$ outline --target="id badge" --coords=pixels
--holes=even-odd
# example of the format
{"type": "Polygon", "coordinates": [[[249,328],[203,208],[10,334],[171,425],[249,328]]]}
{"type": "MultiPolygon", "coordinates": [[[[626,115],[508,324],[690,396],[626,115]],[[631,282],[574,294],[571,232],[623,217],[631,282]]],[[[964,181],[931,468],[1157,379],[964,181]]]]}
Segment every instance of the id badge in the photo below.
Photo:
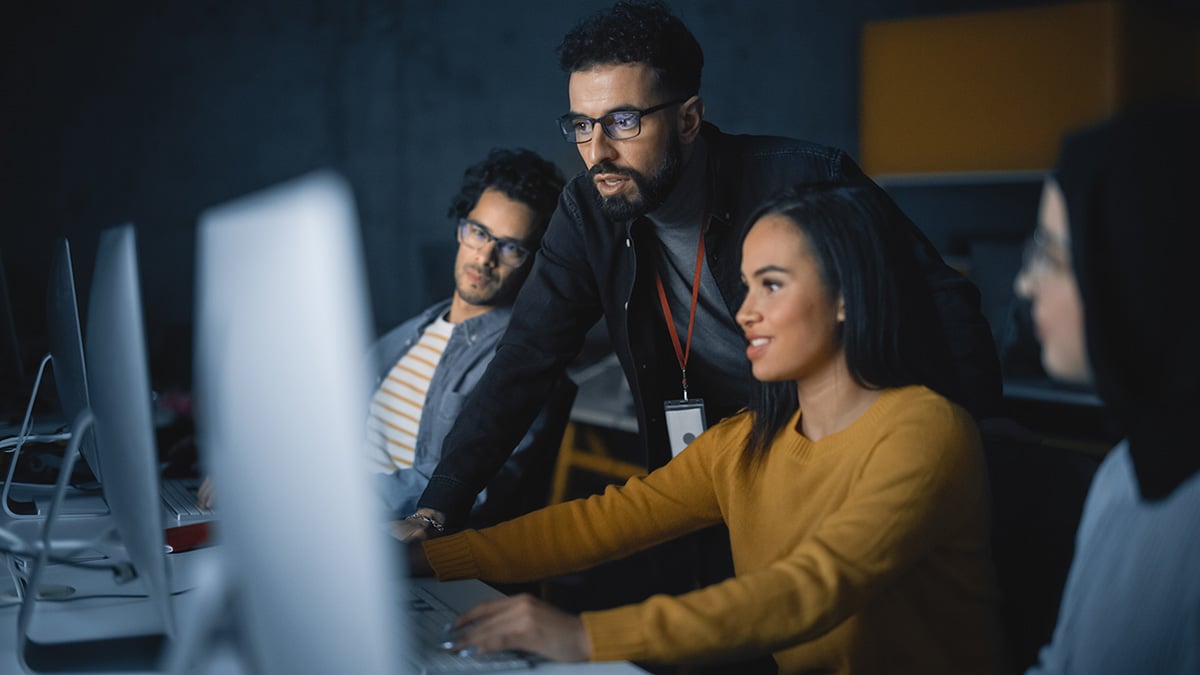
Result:
{"type": "Polygon", "coordinates": [[[702,399],[688,399],[664,401],[665,418],[672,456],[676,456],[686,448],[689,443],[706,430],[706,418],[702,399]]]}

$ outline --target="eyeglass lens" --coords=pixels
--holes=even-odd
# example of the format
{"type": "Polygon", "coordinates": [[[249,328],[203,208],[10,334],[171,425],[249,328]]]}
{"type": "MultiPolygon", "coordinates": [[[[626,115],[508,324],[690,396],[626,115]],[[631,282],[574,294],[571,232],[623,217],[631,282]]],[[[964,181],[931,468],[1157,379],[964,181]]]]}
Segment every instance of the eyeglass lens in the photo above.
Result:
{"type": "Polygon", "coordinates": [[[571,140],[578,143],[590,140],[595,131],[595,126],[599,124],[607,136],[615,140],[623,140],[636,137],[640,132],[641,111],[618,111],[604,116],[598,119],[583,117],[568,118],[561,121],[563,133],[571,140]]]}
{"type": "Polygon", "coordinates": [[[560,128],[566,141],[578,144],[591,140],[595,132],[595,127],[598,123],[608,137],[615,140],[627,140],[640,135],[642,117],[688,100],[684,98],[675,99],[641,110],[634,109],[613,111],[599,118],[592,118],[581,115],[565,115],[559,119],[560,128]]]}
{"type": "Polygon", "coordinates": [[[1047,271],[1058,271],[1066,269],[1069,264],[1062,253],[1058,251],[1052,239],[1043,230],[1039,229],[1025,242],[1022,252],[1023,272],[1031,274],[1047,271]]]}
{"type": "Polygon", "coordinates": [[[471,248],[477,250],[491,242],[495,242],[495,252],[498,258],[503,264],[514,267],[521,265],[525,260],[528,254],[528,250],[515,240],[495,237],[483,225],[461,218],[459,226],[459,234],[460,240],[471,248]]]}

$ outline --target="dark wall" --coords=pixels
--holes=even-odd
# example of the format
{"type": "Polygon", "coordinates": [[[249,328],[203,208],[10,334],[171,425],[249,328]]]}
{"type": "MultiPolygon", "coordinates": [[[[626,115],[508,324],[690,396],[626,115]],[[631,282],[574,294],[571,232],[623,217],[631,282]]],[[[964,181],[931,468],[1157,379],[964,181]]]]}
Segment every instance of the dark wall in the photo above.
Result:
{"type": "MultiPolygon", "coordinates": [[[[156,383],[185,383],[188,373],[195,216],[207,206],[321,166],[332,166],[349,176],[358,199],[376,326],[383,330],[413,313],[449,286],[450,268],[430,286],[423,264],[428,247],[453,240],[445,210],[465,167],[496,146],[527,146],[555,160],[569,176],[582,167],[574,148],[562,142],[552,120],[567,107],[566,78],[557,68],[553,50],[570,24],[608,1],[553,2],[549,0],[428,2],[365,0],[297,0],[293,2],[189,2],[35,3],[0,10],[0,37],[4,46],[0,114],[0,254],[7,270],[17,328],[29,360],[44,350],[44,293],[52,242],[63,235],[72,239],[80,297],[86,298],[98,232],[130,220],[137,225],[146,315],[156,383]]],[[[678,1],[673,4],[706,49],[704,93],[708,118],[729,131],[793,135],[857,151],[859,31],[870,20],[1045,3],[972,0],[880,0],[859,3],[678,1]]],[[[946,253],[962,253],[958,233],[990,220],[1017,229],[1031,227],[1036,189],[993,197],[988,208],[943,209],[920,190],[898,196],[946,253]]]]}

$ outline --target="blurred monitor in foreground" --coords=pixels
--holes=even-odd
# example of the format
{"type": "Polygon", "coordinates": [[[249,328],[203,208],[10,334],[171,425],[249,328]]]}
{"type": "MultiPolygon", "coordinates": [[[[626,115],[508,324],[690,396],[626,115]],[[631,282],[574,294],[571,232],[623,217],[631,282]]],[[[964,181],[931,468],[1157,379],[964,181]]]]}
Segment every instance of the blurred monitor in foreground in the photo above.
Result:
{"type": "Polygon", "coordinates": [[[368,321],[357,223],[348,185],[330,173],[317,173],[207,210],[200,218],[198,237],[195,374],[198,432],[204,459],[219,489],[223,516],[220,535],[223,573],[234,605],[234,629],[253,673],[390,673],[402,671],[404,625],[397,594],[403,581],[395,551],[387,543],[362,461],[368,387],[364,358],[368,321]]]}

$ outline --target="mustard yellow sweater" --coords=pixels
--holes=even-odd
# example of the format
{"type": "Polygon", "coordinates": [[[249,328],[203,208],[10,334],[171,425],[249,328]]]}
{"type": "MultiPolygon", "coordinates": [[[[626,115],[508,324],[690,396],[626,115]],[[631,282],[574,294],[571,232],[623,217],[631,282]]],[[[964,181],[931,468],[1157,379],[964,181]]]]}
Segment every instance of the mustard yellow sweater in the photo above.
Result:
{"type": "Polygon", "coordinates": [[[592,646],[591,660],[629,660],[665,663],[712,662],[772,651],[782,673],[990,673],[1004,670],[1005,657],[997,615],[997,595],[989,557],[988,487],[977,429],[967,412],[921,386],[885,391],[861,418],[844,430],[813,443],[797,432],[799,412],[754,472],[745,471],[739,461],[751,419],[744,413],[708,430],[665,467],[593,497],[551,507],[482,531],[468,531],[427,542],[424,548],[439,579],[474,577],[499,582],[528,581],[584,569],[721,521],[729,526],[736,577],[677,597],[659,595],[637,604],[581,615],[592,646]]]}

